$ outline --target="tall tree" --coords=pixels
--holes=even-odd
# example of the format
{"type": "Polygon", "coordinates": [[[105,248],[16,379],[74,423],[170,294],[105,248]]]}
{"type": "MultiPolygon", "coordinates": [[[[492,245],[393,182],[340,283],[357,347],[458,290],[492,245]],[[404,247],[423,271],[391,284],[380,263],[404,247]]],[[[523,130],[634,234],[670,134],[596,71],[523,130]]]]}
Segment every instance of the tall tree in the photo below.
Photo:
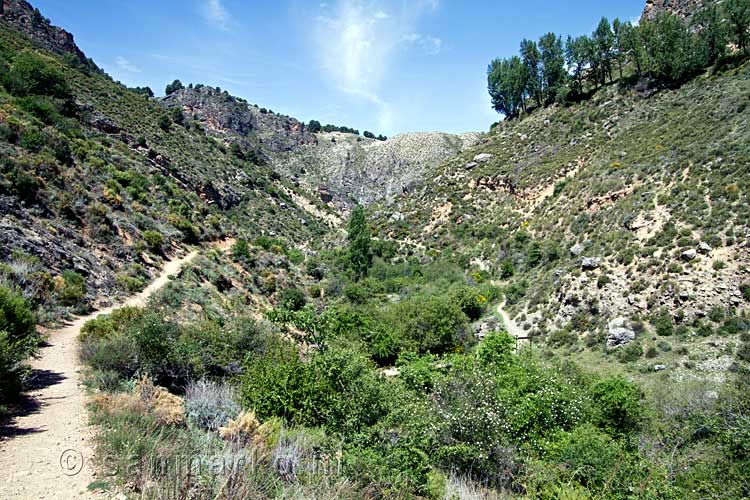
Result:
{"type": "Polygon", "coordinates": [[[712,4],[705,7],[697,13],[693,20],[693,26],[694,30],[697,34],[699,45],[695,47],[698,57],[697,63],[701,66],[705,66],[713,64],[726,53],[727,41],[727,31],[722,21],[722,14],[720,9],[716,4],[712,4]]]}
{"type": "Polygon", "coordinates": [[[540,38],[539,45],[541,55],[542,69],[545,98],[547,104],[554,102],[565,83],[566,76],[564,51],[561,38],[551,32],[544,35],[540,38]]]}
{"type": "Polygon", "coordinates": [[[371,236],[364,209],[357,204],[352,211],[349,223],[348,232],[348,262],[356,280],[366,277],[372,262],[372,255],[370,247],[371,240],[371,236]]]}
{"type": "Polygon", "coordinates": [[[517,55],[509,59],[494,59],[488,68],[488,90],[492,100],[493,109],[509,118],[518,117],[520,111],[525,110],[525,91],[527,83],[526,69],[517,55]]]}
{"type": "Polygon", "coordinates": [[[541,60],[541,55],[537,43],[530,40],[524,39],[521,43],[520,52],[523,65],[525,69],[525,75],[527,78],[526,92],[536,101],[538,106],[542,106],[543,94],[543,86],[541,60]]]}
{"type": "Polygon", "coordinates": [[[616,60],[618,67],[619,79],[622,79],[623,75],[623,64],[625,51],[623,45],[623,41],[622,36],[624,27],[626,23],[622,23],[618,17],[612,22],[613,42],[613,47],[614,59],[616,60]]]}
{"type": "Polygon", "coordinates": [[[649,55],[650,69],[654,77],[659,80],[670,83],[680,82],[691,70],[692,51],[691,44],[691,37],[687,27],[678,17],[671,13],[661,12],[653,20],[644,22],[641,29],[646,31],[646,50],[649,55]]]}
{"type": "Polygon", "coordinates": [[[607,76],[612,80],[612,52],[614,37],[610,24],[607,18],[603,17],[600,21],[594,33],[593,38],[596,50],[596,64],[599,73],[598,76],[599,81],[602,85],[606,84],[607,76]]]}
{"type": "Polygon", "coordinates": [[[750,0],[725,0],[724,7],[732,42],[736,44],[738,48],[747,52],[749,47],[750,37],[750,0]]]}
{"type": "Polygon", "coordinates": [[[624,60],[631,63],[635,68],[637,76],[641,77],[643,73],[643,45],[638,27],[630,23],[625,23],[620,26],[619,41],[624,60]]]}
{"type": "Polygon", "coordinates": [[[579,37],[573,38],[569,35],[566,44],[566,62],[568,67],[572,74],[572,89],[574,94],[579,95],[583,94],[583,82],[586,69],[590,64],[588,56],[591,51],[589,48],[592,44],[591,39],[585,35],[579,37]]]}

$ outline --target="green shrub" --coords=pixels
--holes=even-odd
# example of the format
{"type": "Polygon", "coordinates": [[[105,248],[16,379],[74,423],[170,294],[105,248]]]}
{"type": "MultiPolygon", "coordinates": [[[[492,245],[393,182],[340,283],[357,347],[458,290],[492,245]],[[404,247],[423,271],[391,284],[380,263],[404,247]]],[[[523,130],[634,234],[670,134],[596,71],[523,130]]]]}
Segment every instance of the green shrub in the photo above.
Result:
{"type": "Polygon", "coordinates": [[[160,232],[153,230],[144,231],[143,236],[145,242],[152,251],[156,253],[161,253],[164,242],[164,236],[160,232]]]}
{"type": "Polygon", "coordinates": [[[86,294],[85,279],[82,275],[72,270],[65,270],[62,275],[62,285],[58,291],[58,297],[62,305],[74,307],[81,305],[86,294]]]}
{"type": "Polygon", "coordinates": [[[489,334],[481,343],[477,349],[477,356],[481,363],[487,366],[497,369],[502,369],[512,364],[515,358],[514,353],[516,345],[515,339],[505,332],[498,332],[489,334]]]}
{"type": "Polygon", "coordinates": [[[487,297],[483,296],[478,290],[467,287],[462,287],[453,292],[453,298],[467,317],[472,321],[478,320],[484,312],[486,304],[488,300],[487,297]]]}
{"type": "Polygon", "coordinates": [[[642,410],[640,402],[642,395],[640,389],[634,384],[629,382],[620,376],[610,376],[596,383],[593,387],[591,393],[597,413],[597,422],[600,427],[612,433],[619,435],[628,435],[634,433],[640,424],[642,416],[642,410]]]}
{"type": "Polygon", "coordinates": [[[742,283],[739,288],[741,293],[743,297],[746,301],[750,301],[750,283],[742,283]]]}
{"type": "Polygon", "coordinates": [[[20,391],[22,379],[27,370],[24,362],[36,352],[39,339],[36,329],[36,321],[30,305],[20,294],[5,287],[0,286],[0,405],[16,397],[20,391]]]}
{"type": "Polygon", "coordinates": [[[281,291],[280,302],[282,307],[290,311],[298,311],[303,308],[306,302],[304,291],[299,288],[291,288],[281,291]]]}
{"type": "Polygon", "coordinates": [[[656,358],[659,354],[658,350],[654,347],[653,346],[648,348],[645,354],[645,358],[651,359],[656,358]]]}
{"type": "Polygon", "coordinates": [[[249,267],[253,267],[255,263],[255,259],[251,252],[250,247],[247,240],[242,239],[238,239],[234,244],[231,249],[232,257],[235,261],[249,267]]]}
{"type": "Polygon", "coordinates": [[[638,360],[643,354],[643,348],[641,344],[637,342],[632,342],[625,346],[618,349],[615,352],[618,359],[621,363],[625,363],[634,362],[638,360]]]}
{"type": "Polygon", "coordinates": [[[583,425],[568,433],[562,433],[552,445],[549,453],[550,457],[562,465],[563,480],[574,480],[586,487],[595,488],[600,488],[614,479],[620,472],[625,454],[621,446],[608,435],[590,425],[583,425]]]}
{"type": "Polygon", "coordinates": [[[674,332],[674,326],[671,314],[669,314],[666,310],[662,310],[655,318],[654,321],[654,325],[657,335],[662,336],[671,336],[674,332]]]}
{"type": "Polygon", "coordinates": [[[303,252],[297,249],[289,249],[287,252],[287,256],[292,264],[298,265],[303,263],[305,259],[303,252]]]}

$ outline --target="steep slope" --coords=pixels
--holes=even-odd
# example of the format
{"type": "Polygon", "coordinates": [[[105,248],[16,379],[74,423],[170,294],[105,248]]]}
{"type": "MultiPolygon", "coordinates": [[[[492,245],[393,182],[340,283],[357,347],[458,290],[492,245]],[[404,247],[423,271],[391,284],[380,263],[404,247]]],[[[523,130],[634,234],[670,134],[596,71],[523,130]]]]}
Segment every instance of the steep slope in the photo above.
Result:
{"type": "Polygon", "coordinates": [[[722,74],[703,76],[676,90],[662,90],[651,96],[613,85],[599,92],[589,101],[567,107],[553,107],[521,120],[500,122],[481,144],[436,168],[428,183],[401,200],[395,209],[384,207],[379,226],[408,249],[414,242],[444,256],[454,255],[462,262],[504,278],[510,309],[530,335],[561,331],[583,337],[588,333],[601,340],[618,328],[607,328],[608,321],[620,317],[700,336],[721,328],[732,332],[731,318],[748,310],[747,284],[750,280],[750,169],[747,161],[750,142],[747,106],[750,96],[750,64],[722,74]]]}
{"type": "Polygon", "coordinates": [[[86,307],[96,296],[135,291],[146,282],[160,260],[180,246],[219,238],[227,234],[264,235],[301,243],[328,230],[322,203],[319,213],[309,209],[311,202],[292,182],[280,178],[261,158],[235,154],[224,140],[205,130],[199,120],[168,112],[162,104],[126,88],[81,61],[84,57],[65,31],[52,27],[26,3],[5,0],[0,25],[0,152],[0,261],[6,264],[2,274],[12,282],[26,283],[26,295],[56,311],[58,306],[86,307]]]}
{"type": "Polygon", "coordinates": [[[458,135],[439,133],[423,133],[401,134],[384,142],[347,133],[332,132],[311,133],[298,120],[252,105],[221,90],[201,85],[191,85],[173,92],[162,101],[165,106],[179,109],[202,124],[209,134],[235,144],[265,160],[280,175],[304,186],[311,193],[318,193],[326,203],[334,200],[345,207],[355,203],[369,204],[375,201],[386,200],[391,202],[397,197],[421,183],[427,170],[476,143],[481,134],[473,133],[458,135]]]}

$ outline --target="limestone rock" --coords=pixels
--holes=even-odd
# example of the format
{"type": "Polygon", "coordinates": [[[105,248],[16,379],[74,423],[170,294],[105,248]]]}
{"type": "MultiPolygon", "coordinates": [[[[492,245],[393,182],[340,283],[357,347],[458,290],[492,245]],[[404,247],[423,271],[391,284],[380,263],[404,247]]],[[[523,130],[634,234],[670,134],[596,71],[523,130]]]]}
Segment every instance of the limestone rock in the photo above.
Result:
{"type": "Polygon", "coordinates": [[[607,346],[609,348],[617,348],[626,345],[635,340],[636,335],[627,319],[622,317],[614,318],[608,325],[607,346]]]}
{"type": "Polygon", "coordinates": [[[590,270],[597,269],[601,263],[601,259],[597,257],[583,257],[581,260],[581,265],[582,269],[586,270],[590,270]]]}
{"type": "Polygon", "coordinates": [[[697,251],[694,249],[689,249],[682,252],[681,257],[682,259],[686,261],[690,261],[694,260],[697,256],[697,251]]]}
{"type": "Polygon", "coordinates": [[[576,256],[578,256],[582,254],[584,250],[584,246],[579,243],[577,243],[571,247],[569,251],[570,251],[571,255],[576,256]]]}
{"type": "Polygon", "coordinates": [[[478,154],[473,158],[474,162],[481,163],[488,161],[492,158],[492,154],[486,153],[481,153],[479,154],[478,154]]]}

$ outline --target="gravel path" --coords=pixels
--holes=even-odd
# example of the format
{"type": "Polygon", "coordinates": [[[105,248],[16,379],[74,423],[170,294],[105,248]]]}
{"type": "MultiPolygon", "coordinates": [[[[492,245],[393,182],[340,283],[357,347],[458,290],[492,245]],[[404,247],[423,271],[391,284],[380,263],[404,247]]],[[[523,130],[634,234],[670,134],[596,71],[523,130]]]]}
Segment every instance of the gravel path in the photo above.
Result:
{"type": "MultiPolygon", "coordinates": [[[[116,307],[145,305],[148,298],[167,283],[170,276],[178,273],[183,266],[193,260],[199,252],[195,251],[183,257],[168,262],[157,279],[140,293],[123,303],[76,319],[61,329],[50,332],[48,344],[41,349],[41,357],[32,361],[33,379],[20,411],[7,425],[0,429],[0,499],[67,499],[96,498],[95,494],[88,491],[87,486],[96,479],[93,464],[92,427],[87,424],[86,399],[78,360],[76,338],[85,322],[100,315],[109,313],[116,307]]],[[[231,242],[223,242],[218,248],[228,247],[231,242]]]]}

